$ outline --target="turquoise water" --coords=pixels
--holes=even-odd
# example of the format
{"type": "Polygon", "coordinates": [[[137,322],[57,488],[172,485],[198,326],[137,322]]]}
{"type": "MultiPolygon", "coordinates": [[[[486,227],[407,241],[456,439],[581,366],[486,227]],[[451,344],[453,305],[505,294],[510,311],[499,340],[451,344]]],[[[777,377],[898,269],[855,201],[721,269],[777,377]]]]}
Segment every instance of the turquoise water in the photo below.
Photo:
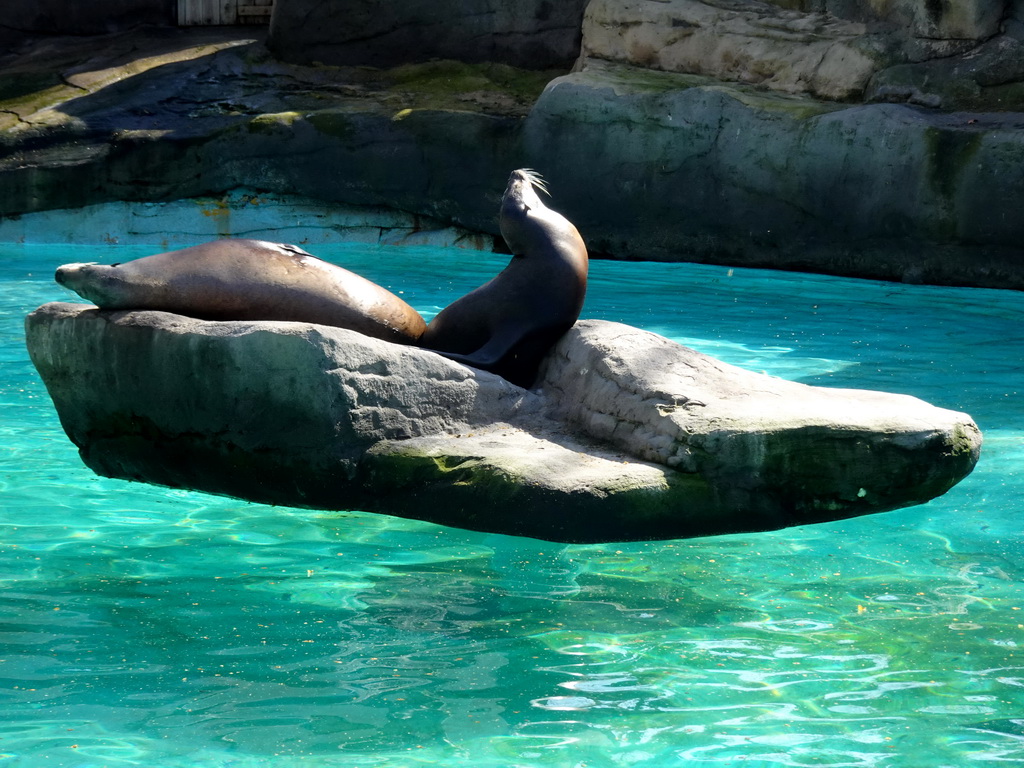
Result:
{"type": "MultiPolygon", "coordinates": [[[[22,317],[42,302],[70,298],[50,278],[57,263],[82,260],[123,261],[154,248],[0,247],[2,450],[0,469],[0,766],[329,767],[471,766],[475,768],[617,766],[863,766],[947,768],[1024,762],[1024,603],[1020,489],[1024,458],[1024,411],[1019,394],[1024,346],[1024,294],[997,291],[920,287],[691,265],[595,263],[585,314],[643,326],[745,367],[811,383],[902,391],[973,415],[986,435],[982,459],[973,475],[929,505],[844,522],[768,533],[645,543],[574,546],[468,532],[380,516],[286,509],[99,478],[81,466],[23,349],[22,317]]],[[[493,274],[503,259],[485,253],[323,246],[316,251],[399,291],[427,315],[493,274]]]]}

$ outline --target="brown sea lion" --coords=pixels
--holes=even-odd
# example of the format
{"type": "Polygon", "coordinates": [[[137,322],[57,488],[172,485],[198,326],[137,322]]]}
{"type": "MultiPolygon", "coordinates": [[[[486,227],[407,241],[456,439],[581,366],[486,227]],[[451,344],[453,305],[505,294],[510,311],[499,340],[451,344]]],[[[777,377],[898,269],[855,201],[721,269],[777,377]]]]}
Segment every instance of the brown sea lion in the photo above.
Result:
{"type": "Polygon", "coordinates": [[[541,360],[551,347],[577,320],[583,305],[587,285],[588,255],[584,242],[574,225],[561,215],[545,206],[536,190],[546,191],[540,178],[530,170],[520,169],[512,172],[501,204],[500,231],[514,255],[508,266],[493,279],[445,308],[428,325],[419,344],[458,362],[496,373],[519,386],[530,387],[535,380],[541,360]]]}
{"type": "Polygon", "coordinates": [[[56,281],[105,310],[134,309],[161,310],[207,320],[279,320],[309,322],[351,329],[372,337],[398,343],[415,344],[426,328],[422,317],[411,306],[387,290],[354,273],[314,257],[296,246],[244,239],[222,239],[179,250],[162,253],[115,265],[69,264],[57,268],[56,281]]]}

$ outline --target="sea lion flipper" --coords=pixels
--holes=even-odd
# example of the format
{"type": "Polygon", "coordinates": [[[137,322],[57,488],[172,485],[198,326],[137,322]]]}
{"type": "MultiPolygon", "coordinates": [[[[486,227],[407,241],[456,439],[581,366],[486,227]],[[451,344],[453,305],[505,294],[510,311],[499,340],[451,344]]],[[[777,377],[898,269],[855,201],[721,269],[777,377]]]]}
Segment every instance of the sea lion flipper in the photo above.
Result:
{"type": "Polygon", "coordinates": [[[525,388],[531,387],[542,359],[568,328],[563,325],[535,329],[523,335],[519,329],[509,328],[503,333],[496,333],[487,343],[471,354],[462,354],[439,351],[437,353],[456,362],[501,376],[512,383],[525,388]]]}
{"type": "Polygon", "coordinates": [[[437,350],[437,353],[448,359],[482,370],[494,372],[496,367],[509,352],[516,341],[515,337],[507,335],[503,336],[495,335],[476,351],[466,354],[453,353],[437,350]]]}

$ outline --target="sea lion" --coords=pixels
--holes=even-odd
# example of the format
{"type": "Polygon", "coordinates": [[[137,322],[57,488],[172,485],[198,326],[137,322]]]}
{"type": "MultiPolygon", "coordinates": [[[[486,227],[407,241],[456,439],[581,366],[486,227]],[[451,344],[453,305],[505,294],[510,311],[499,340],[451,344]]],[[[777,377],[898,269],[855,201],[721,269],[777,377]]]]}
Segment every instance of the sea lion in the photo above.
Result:
{"type": "Polygon", "coordinates": [[[391,292],[358,275],[317,258],[296,246],[244,239],[222,239],[179,250],[162,253],[111,266],[92,264],[69,264],[57,268],[56,281],[105,310],[134,309],[161,310],[207,320],[277,320],[311,322],[351,329],[375,338],[414,345],[427,327],[418,312],[391,292]]]}
{"type": "Polygon", "coordinates": [[[529,387],[535,380],[541,360],[551,347],[578,319],[585,297],[588,268],[588,255],[584,242],[574,225],[561,215],[545,206],[536,190],[547,192],[538,175],[526,169],[512,171],[502,202],[500,213],[500,230],[514,256],[508,266],[493,279],[445,308],[428,325],[419,344],[452,360],[495,373],[520,386],[529,387]]]}

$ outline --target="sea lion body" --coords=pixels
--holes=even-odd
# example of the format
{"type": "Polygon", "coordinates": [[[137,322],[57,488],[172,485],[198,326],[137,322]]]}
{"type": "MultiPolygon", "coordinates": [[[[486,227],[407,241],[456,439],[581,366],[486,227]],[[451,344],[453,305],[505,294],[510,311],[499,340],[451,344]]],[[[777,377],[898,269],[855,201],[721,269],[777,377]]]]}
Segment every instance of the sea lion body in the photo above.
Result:
{"type": "Polygon", "coordinates": [[[354,273],[314,257],[296,246],[241,239],[221,239],[192,247],[153,255],[117,265],[70,264],[57,268],[56,281],[104,309],[142,309],[167,311],[207,320],[279,320],[317,323],[351,329],[373,337],[400,343],[415,344],[426,328],[422,317],[411,306],[387,290],[354,273]]]}
{"type": "Polygon", "coordinates": [[[578,319],[585,297],[589,256],[584,243],[574,225],[561,215],[545,206],[534,187],[541,182],[531,171],[517,170],[511,174],[502,202],[500,218],[501,231],[514,256],[508,266],[492,280],[449,305],[432,320],[420,340],[420,345],[454,360],[498,374],[518,385],[528,387],[534,383],[541,360],[551,347],[578,319]]]}

